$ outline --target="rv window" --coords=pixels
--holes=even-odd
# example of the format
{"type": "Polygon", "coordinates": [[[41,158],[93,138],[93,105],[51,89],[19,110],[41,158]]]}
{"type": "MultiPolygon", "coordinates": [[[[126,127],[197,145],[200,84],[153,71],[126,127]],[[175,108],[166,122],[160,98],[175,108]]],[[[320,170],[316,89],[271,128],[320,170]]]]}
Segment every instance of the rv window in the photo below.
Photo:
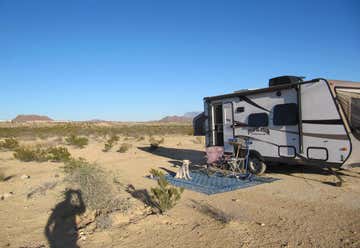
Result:
{"type": "Polygon", "coordinates": [[[298,109],[297,104],[293,103],[288,103],[290,104],[281,104],[277,105],[274,107],[273,116],[273,124],[282,126],[283,125],[297,125],[298,123],[298,109]]]}
{"type": "Polygon", "coordinates": [[[265,113],[256,113],[254,114],[250,114],[248,118],[248,125],[251,127],[263,127],[268,126],[268,115],[265,113]]]}
{"type": "Polygon", "coordinates": [[[236,113],[240,113],[244,112],[244,107],[239,107],[236,109],[236,113]]]}

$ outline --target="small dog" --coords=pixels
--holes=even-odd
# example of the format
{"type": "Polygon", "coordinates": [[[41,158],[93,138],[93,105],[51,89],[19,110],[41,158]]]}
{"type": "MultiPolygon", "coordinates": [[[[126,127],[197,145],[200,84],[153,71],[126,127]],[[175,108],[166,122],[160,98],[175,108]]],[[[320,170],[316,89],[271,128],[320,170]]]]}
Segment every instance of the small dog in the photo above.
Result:
{"type": "Polygon", "coordinates": [[[190,176],[189,172],[189,168],[190,162],[189,160],[183,160],[182,166],[181,166],[176,174],[175,178],[178,178],[188,180],[193,179],[190,176]]]}

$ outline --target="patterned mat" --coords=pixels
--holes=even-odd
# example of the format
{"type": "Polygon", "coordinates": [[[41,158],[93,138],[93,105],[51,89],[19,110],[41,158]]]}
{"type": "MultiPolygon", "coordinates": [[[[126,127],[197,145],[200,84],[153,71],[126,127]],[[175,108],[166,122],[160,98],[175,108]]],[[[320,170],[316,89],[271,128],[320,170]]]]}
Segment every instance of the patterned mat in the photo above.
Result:
{"type": "Polygon", "coordinates": [[[265,183],[270,183],[280,179],[276,179],[278,178],[251,176],[250,178],[245,178],[245,176],[240,176],[240,178],[225,176],[219,173],[216,173],[210,176],[202,172],[190,172],[191,180],[187,180],[175,178],[170,175],[166,175],[166,179],[173,185],[178,187],[182,187],[189,190],[195,191],[209,195],[219,193],[250,187],[265,183]]]}

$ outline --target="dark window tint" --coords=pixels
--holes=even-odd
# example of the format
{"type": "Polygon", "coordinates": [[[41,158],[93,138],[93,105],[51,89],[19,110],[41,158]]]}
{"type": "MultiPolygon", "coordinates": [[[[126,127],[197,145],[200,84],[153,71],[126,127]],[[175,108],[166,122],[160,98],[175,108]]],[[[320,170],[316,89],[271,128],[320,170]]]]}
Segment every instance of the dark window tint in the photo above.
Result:
{"type": "Polygon", "coordinates": [[[252,127],[263,127],[268,126],[268,115],[265,113],[256,113],[254,114],[250,114],[248,118],[248,125],[252,127]]]}
{"type": "Polygon", "coordinates": [[[238,113],[244,112],[244,107],[238,107],[236,110],[237,114],[238,113]]]}
{"type": "Polygon", "coordinates": [[[293,103],[288,103],[290,104],[283,104],[277,105],[274,107],[273,116],[273,124],[276,125],[297,125],[298,123],[298,109],[297,104],[293,103]]]}
{"type": "Polygon", "coordinates": [[[360,129],[360,99],[354,98],[352,98],[351,101],[351,121],[352,127],[356,129],[360,129]]]}

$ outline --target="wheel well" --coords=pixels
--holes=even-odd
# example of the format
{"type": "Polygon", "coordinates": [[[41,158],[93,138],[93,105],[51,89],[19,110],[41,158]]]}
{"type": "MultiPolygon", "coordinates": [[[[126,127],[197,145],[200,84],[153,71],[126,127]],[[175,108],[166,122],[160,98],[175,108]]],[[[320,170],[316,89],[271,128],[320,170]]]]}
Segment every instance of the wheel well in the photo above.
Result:
{"type": "Polygon", "coordinates": [[[249,152],[249,156],[253,158],[255,158],[255,157],[262,161],[264,161],[263,157],[261,155],[258,151],[254,150],[250,150],[249,152]]]}

